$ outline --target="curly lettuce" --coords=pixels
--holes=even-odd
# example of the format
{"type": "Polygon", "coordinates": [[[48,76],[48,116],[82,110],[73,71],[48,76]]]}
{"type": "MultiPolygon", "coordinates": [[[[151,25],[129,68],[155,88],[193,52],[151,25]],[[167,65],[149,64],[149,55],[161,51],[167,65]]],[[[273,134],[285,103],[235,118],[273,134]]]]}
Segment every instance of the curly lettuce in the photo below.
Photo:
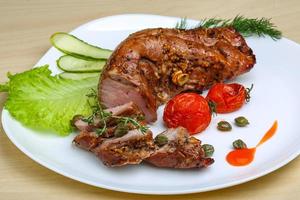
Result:
{"type": "Polygon", "coordinates": [[[74,115],[79,114],[86,116],[91,114],[92,112],[87,95],[91,89],[97,89],[98,77],[87,78],[80,80],[61,79],[57,76],[51,76],[51,72],[48,68],[48,64],[25,72],[13,75],[8,74],[9,81],[6,84],[0,85],[0,92],[8,92],[8,97],[5,103],[5,108],[9,111],[12,116],[26,126],[40,130],[50,130],[62,136],[68,135],[72,130],[70,122],[74,115]]]}

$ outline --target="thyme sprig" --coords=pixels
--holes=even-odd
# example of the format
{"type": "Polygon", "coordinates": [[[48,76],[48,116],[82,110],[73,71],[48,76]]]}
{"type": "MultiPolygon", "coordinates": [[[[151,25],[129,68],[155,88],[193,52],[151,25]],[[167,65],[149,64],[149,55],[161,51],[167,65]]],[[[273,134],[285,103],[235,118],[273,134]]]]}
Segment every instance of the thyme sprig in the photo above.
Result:
{"type": "Polygon", "coordinates": [[[187,30],[185,29],[201,28],[224,27],[232,27],[234,28],[244,36],[246,37],[253,36],[259,36],[257,37],[266,36],[270,36],[273,40],[277,40],[281,38],[282,34],[271,21],[271,19],[262,17],[263,18],[247,18],[241,15],[237,15],[235,18],[231,19],[209,18],[207,18],[202,20],[201,19],[199,24],[193,27],[189,26],[188,25],[186,17],[182,19],[178,22],[177,23],[175,27],[177,29],[182,29],[187,30]]]}
{"type": "Polygon", "coordinates": [[[108,119],[117,119],[118,121],[118,125],[121,124],[124,126],[131,124],[134,128],[139,129],[142,133],[146,133],[148,129],[148,127],[144,125],[141,124],[138,120],[142,119],[142,117],[138,116],[135,119],[131,117],[115,116],[111,113],[104,110],[97,100],[97,92],[93,89],[91,89],[91,92],[86,95],[88,98],[88,103],[90,106],[92,110],[92,114],[89,116],[83,119],[83,121],[85,121],[90,124],[93,124],[96,117],[98,117],[102,126],[101,127],[101,128],[96,129],[96,134],[100,135],[104,134],[107,130],[107,123],[108,119]]]}
{"type": "Polygon", "coordinates": [[[140,124],[138,121],[133,118],[127,117],[120,117],[120,122],[124,124],[125,126],[129,123],[131,123],[135,128],[139,129],[142,133],[146,133],[146,132],[148,129],[148,127],[140,124]]]}

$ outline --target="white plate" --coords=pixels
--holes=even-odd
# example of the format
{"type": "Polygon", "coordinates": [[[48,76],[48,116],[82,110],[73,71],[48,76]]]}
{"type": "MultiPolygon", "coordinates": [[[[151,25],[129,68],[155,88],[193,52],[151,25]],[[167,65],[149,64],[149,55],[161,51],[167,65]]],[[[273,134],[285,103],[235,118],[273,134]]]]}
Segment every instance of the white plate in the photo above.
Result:
{"type": "MultiPolygon", "coordinates": [[[[75,133],[63,138],[49,134],[41,134],[25,127],[11,117],[5,109],[2,115],[2,121],[4,129],[9,138],[18,148],[35,161],[56,172],[73,179],[92,185],[113,190],[136,193],[151,194],[178,194],[200,192],[218,189],[235,185],[260,177],[281,167],[299,155],[300,149],[299,119],[300,85],[300,74],[299,65],[300,45],[284,38],[276,42],[268,38],[248,38],[247,42],[257,56],[257,63],[251,72],[240,77],[235,81],[248,86],[254,83],[251,101],[240,110],[231,114],[221,115],[214,117],[208,129],[196,136],[206,143],[214,144],[216,150],[214,157],[216,161],[212,166],[206,169],[188,170],[160,169],[145,164],[118,168],[107,168],[92,154],[70,145],[75,133]],[[257,150],[254,162],[244,167],[232,167],[225,160],[225,156],[231,149],[231,144],[233,140],[241,138],[250,146],[254,146],[271,126],[275,119],[279,121],[279,127],[275,136],[257,150]],[[216,130],[216,124],[219,120],[224,119],[231,121],[239,115],[244,115],[249,119],[251,124],[246,128],[233,127],[233,131],[226,133],[222,133],[216,130]]],[[[112,49],[132,32],[149,27],[174,27],[179,18],[136,14],[138,15],[122,15],[107,17],[92,21],[77,28],[71,33],[88,42],[102,47],[112,49]]],[[[54,61],[62,54],[52,47],[36,65],[51,64],[51,70],[55,73],[59,72],[54,61]]],[[[161,115],[162,111],[162,106],[159,110],[158,122],[151,127],[155,134],[163,130],[161,115]]],[[[190,19],[189,24],[195,24],[198,22],[190,19]]]]}

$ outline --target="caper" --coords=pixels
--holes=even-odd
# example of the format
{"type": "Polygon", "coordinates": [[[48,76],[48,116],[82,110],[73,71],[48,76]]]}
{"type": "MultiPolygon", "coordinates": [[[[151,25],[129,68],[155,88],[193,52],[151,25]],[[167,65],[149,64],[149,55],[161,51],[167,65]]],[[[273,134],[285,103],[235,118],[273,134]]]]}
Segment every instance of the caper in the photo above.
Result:
{"type": "Polygon", "coordinates": [[[245,117],[241,116],[240,116],[236,118],[235,119],[235,124],[240,127],[244,127],[248,125],[249,123],[249,122],[245,117]]]}
{"type": "Polygon", "coordinates": [[[158,146],[162,146],[168,143],[168,139],[167,136],[164,135],[164,134],[160,134],[156,136],[154,140],[155,140],[155,142],[158,146]]]}
{"type": "Polygon", "coordinates": [[[117,137],[121,137],[125,135],[128,131],[129,130],[127,126],[122,123],[119,123],[116,128],[114,132],[114,135],[117,137]]]}
{"type": "Polygon", "coordinates": [[[236,140],[233,142],[233,147],[236,149],[242,149],[247,148],[247,145],[240,139],[236,140]]]}
{"type": "Polygon", "coordinates": [[[208,144],[203,144],[202,147],[203,151],[204,149],[205,157],[211,157],[213,155],[214,151],[214,147],[212,145],[208,144]]]}
{"type": "Polygon", "coordinates": [[[222,121],[218,122],[217,126],[218,130],[223,131],[230,131],[232,128],[231,124],[229,122],[225,121],[222,121]]]}

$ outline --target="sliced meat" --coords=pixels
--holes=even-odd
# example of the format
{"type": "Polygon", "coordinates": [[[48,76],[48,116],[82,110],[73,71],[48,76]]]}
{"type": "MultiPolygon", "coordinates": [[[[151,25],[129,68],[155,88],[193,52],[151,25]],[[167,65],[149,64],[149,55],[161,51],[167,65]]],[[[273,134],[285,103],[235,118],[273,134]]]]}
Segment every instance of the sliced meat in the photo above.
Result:
{"type": "MultiPolygon", "coordinates": [[[[135,117],[140,116],[144,116],[144,115],[140,110],[137,105],[135,105],[132,101],[125,104],[103,110],[110,113],[114,116],[133,116],[135,117]]],[[[90,123],[88,123],[86,119],[82,116],[77,115],[73,118],[72,122],[75,127],[80,131],[90,132],[97,128],[101,127],[102,124],[100,119],[99,116],[93,116],[90,123]]],[[[114,129],[115,121],[109,120],[107,120],[107,123],[111,126],[107,134],[110,136],[114,129]]]]}
{"type": "Polygon", "coordinates": [[[169,129],[161,134],[167,138],[167,143],[163,145],[157,145],[154,153],[150,157],[146,159],[146,161],[158,167],[177,168],[199,168],[206,167],[212,164],[215,161],[211,158],[204,158],[204,152],[201,146],[201,141],[194,137],[190,137],[186,129],[182,127],[177,128],[173,128],[169,129]]]}
{"type": "Polygon", "coordinates": [[[133,85],[129,84],[124,84],[117,80],[109,79],[101,83],[102,90],[101,91],[102,102],[109,102],[111,103],[106,103],[103,105],[109,108],[125,104],[128,102],[134,101],[136,105],[140,106],[139,107],[148,119],[146,118],[147,121],[149,121],[149,117],[154,117],[155,119],[150,118],[152,122],[156,120],[156,104],[155,99],[151,99],[151,94],[148,94],[148,96],[145,96],[141,95],[140,90],[139,88],[133,85]],[[118,92],[111,95],[112,90],[113,91],[118,91],[118,92]],[[145,98],[149,99],[149,101],[145,101],[145,98]],[[141,109],[143,108],[150,108],[148,109],[141,109]]]}
{"type": "Polygon", "coordinates": [[[109,108],[125,104],[131,101],[135,103],[142,111],[145,115],[147,122],[154,122],[157,118],[156,111],[158,106],[180,92],[188,90],[201,91],[215,83],[234,78],[239,75],[249,71],[255,63],[255,57],[242,36],[232,28],[226,27],[224,28],[213,28],[207,29],[201,28],[190,30],[165,29],[161,28],[143,30],[131,35],[118,46],[108,61],[102,73],[99,83],[99,100],[105,107],[109,108]],[[179,79],[179,75],[185,76],[185,79],[179,79]]]}
{"type": "Polygon", "coordinates": [[[135,129],[128,132],[128,133],[121,137],[106,138],[99,136],[94,132],[90,132],[82,131],[74,138],[73,143],[78,147],[92,152],[106,165],[112,167],[121,166],[131,164],[139,164],[143,160],[148,157],[154,152],[155,146],[153,140],[151,131],[147,131],[146,133],[143,133],[139,130],[135,129]]]}
{"type": "Polygon", "coordinates": [[[138,107],[138,106],[131,101],[127,103],[122,105],[106,109],[104,110],[107,112],[113,113],[112,114],[112,115],[117,116],[126,116],[139,115],[143,115],[143,114],[138,107]]]}
{"type": "MultiPolygon", "coordinates": [[[[138,164],[147,159],[148,162],[159,167],[182,168],[188,168],[205,167],[213,163],[213,159],[208,158],[204,158],[204,153],[199,140],[193,137],[189,137],[188,132],[183,128],[170,129],[160,134],[165,136],[167,140],[162,146],[159,142],[156,145],[152,137],[152,133],[149,129],[145,134],[128,123],[128,129],[123,133],[124,128],[121,135],[116,133],[121,130],[119,126],[108,126],[106,132],[100,136],[94,130],[84,129],[74,138],[73,143],[80,148],[93,152],[106,166],[115,167],[133,164],[138,164]]],[[[137,107],[131,103],[125,105],[116,107],[109,110],[113,115],[128,115],[139,114],[137,107]]],[[[75,123],[77,125],[84,122],[77,117],[75,123]]]]}
{"type": "Polygon", "coordinates": [[[180,127],[175,129],[169,129],[161,134],[167,138],[167,142],[163,145],[154,143],[151,131],[144,133],[136,129],[130,131],[125,135],[121,137],[105,138],[99,136],[94,132],[90,132],[82,131],[74,138],[73,143],[80,148],[93,152],[106,166],[113,167],[117,167],[132,164],[139,164],[144,160],[158,167],[179,168],[197,168],[206,167],[210,165],[215,161],[211,158],[205,158],[203,149],[201,147],[201,142],[197,139],[193,137],[189,137],[189,135],[185,128],[180,127]]]}
{"type": "Polygon", "coordinates": [[[92,131],[95,127],[94,124],[90,124],[86,121],[85,121],[83,116],[77,116],[73,118],[72,122],[75,128],[81,131],[88,132],[92,131]]]}
{"type": "Polygon", "coordinates": [[[141,124],[145,122],[139,117],[144,115],[135,104],[131,102],[126,103],[126,104],[107,109],[104,111],[111,113],[111,117],[105,118],[105,129],[107,130],[100,135],[96,133],[104,127],[103,119],[101,120],[100,116],[93,116],[86,118],[82,116],[75,116],[72,121],[74,126],[81,132],[74,138],[73,143],[80,148],[93,152],[98,157],[102,160],[105,165],[114,167],[115,166],[120,166],[130,164],[138,164],[144,159],[150,156],[154,149],[155,148],[152,136],[152,132],[149,130],[145,133],[143,133],[135,128],[137,127],[129,121],[125,123],[118,121],[120,119],[115,116],[129,117],[137,121],[141,124]]]}
{"type": "Polygon", "coordinates": [[[81,148],[86,150],[91,151],[98,146],[98,145],[102,143],[102,138],[100,137],[94,132],[81,131],[80,134],[79,134],[74,138],[73,143],[77,146],[81,148]]]}
{"type": "Polygon", "coordinates": [[[97,148],[93,149],[93,151],[105,165],[112,167],[121,166],[131,164],[139,164],[143,160],[148,157],[153,153],[155,147],[153,141],[152,134],[150,131],[143,133],[136,129],[130,131],[125,135],[121,137],[117,138],[107,139],[100,145],[97,148]]]}

